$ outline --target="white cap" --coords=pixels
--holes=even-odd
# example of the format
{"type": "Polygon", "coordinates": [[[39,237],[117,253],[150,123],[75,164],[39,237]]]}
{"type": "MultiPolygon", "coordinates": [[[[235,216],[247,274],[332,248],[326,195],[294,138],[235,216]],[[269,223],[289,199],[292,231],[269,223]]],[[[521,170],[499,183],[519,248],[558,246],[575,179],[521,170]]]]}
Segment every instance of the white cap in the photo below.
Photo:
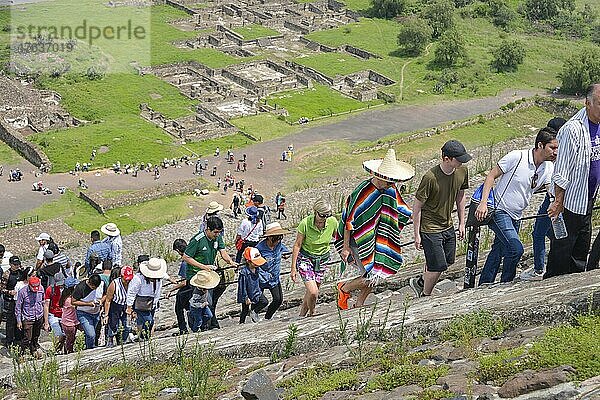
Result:
{"type": "Polygon", "coordinates": [[[35,239],[39,241],[42,240],[50,240],[50,235],[46,233],[42,233],[35,239]]]}

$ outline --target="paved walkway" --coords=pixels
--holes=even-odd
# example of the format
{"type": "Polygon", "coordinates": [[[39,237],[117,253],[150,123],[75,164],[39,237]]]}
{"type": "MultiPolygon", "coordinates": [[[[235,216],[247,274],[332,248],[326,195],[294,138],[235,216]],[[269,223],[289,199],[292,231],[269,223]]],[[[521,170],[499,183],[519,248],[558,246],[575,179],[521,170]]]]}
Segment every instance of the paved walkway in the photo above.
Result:
{"type": "MultiPolygon", "coordinates": [[[[236,174],[237,179],[241,178],[265,194],[272,195],[284,184],[285,171],[291,164],[279,162],[282,151],[292,142],[296,150],[329,140],[373,141],[391,134],[430,128],[445,123],[495,111],[502,105],[523,97],[533,96],[534,92],[507,90],[497,96],[469,100],[449,101],[436,104],[403,106],[360,113],[340,122],[311,128],[310,124],[300,132],[267,142],[260,142],[235,152],[236,160],[243,152],[248,155],[248,172],[236,174]],[[257,166],[259,158],[264,158],[265,168],[258,171],[257,166]]],[[[45,175],[41,178],[47,186],[53,190],[54,194],[47,196],[31,191],[32,184],[40,179],[35,177],[31,171],[36,170],[31,164],[24,162],[18,167],[26,173],[22,182],[7,182],[7,175],[11,166],[4,166],[5,174],[0,182],[0,221],[11,219],[21,212],[35,208],[58,197],[57,186],[76,188],[78,178],[66,173],[45,175]]],[[[183,168],[162,170],[160,180],[154,180],[152,173],[142,173],[136,178],[126,175],[118,175],[106,170],[100,171],[100,176],[94,176],[97,171],[83,175],[91,190],[133,190],[174,181],[178,181],[192,178],[193,166],[184,166],[183,168]]],[[[224,162],[223,157],[217,158],[209,156],[209,171],[216,163],[220,177],[224,175],[228,168],[234,173],[235,165],[229,165],[224,162]]],[[[231,196],[230,191],[226,197],[216,193],[211,193],[207,200],[215,199],[228,204],[231,196]]],[[[222,149],[222,156],[227,151],[222,149]]]]}

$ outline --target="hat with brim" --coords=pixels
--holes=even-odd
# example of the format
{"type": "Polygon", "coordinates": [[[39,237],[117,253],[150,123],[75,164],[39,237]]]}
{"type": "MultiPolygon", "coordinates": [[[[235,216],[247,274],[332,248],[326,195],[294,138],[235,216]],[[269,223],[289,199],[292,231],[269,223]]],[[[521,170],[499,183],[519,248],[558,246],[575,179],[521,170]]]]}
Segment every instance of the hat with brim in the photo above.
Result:
{"type": "Polygon", "coordinates": [[[167,269],[167,265],[165,260],[160,258],[150,258],[149,260],[141,263],[139,267],[140,272],[147,278],[155,279],[159,279],[164,277],[166,273],[167,269]]]}
{"type": "Polygon", "coordinates": [[[116,236],[120,235],[120,231],[115,223],[106,223],[108,224],[104,224],[101,228],[101,232],[108,236],[116,236]]]}
{"type": "Polygon", "coordinates": [[[36,239],[37,241],[44,240],[50,240],[50,235],[46,233],[41,233],[36,239]]]}
{"type": "Polygon", "coordinates": [[[363,162],[363,166],[366,171],[378,178],[390,182],[396,182],[409,180],[415,176],[415,169],[409,164],[405,162],[397,160],[394,149],[389,149],[383,159],[376,159],[363,162]]]}
{"type": "Polygon", "coordinates": [[[267,225],[265,231],[263,235],[264,237],[271,236],[283,235],[291,233],[290,231],[286,230],[281,227],[280,223],[276,222],[267,225]]]}
{"type": "Polygon", "coordinates": [[[220,280],[219,274],[213,271],[201,270],[194,275],[190,280],[190,285],[196,287],[204,289],[211,289],[215,287],[219,284],[220,280]]]}
{"type": "Polygon", "coordinates": [[[225,207],[221,204],[215,201],[211,201],[209,204],[208,208],[206,209],[206,213],[209,214],[213,214],[223,210],[224,208],[225,207]]]}

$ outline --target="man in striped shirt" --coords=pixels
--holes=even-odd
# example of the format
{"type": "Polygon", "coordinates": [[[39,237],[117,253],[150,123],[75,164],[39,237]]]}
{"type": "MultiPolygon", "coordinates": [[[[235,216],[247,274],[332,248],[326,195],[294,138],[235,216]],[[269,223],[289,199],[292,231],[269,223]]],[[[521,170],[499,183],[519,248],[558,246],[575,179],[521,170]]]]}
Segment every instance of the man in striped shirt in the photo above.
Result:
{"type": "Polygon", "coordinates": [[[562,239],[552,238],[550,251],[548,256],[547,269],[543,279],[565,274],[584,271],[591,240],[591,213],[600,182],[600,82],[589,86],[586,94],[585,107],[564,124],[558,134],[559,150],[553,176],[555,199],[548,209],[548,214],[552,220],[562,213],[567,231],[568,236],[562,239]]]}

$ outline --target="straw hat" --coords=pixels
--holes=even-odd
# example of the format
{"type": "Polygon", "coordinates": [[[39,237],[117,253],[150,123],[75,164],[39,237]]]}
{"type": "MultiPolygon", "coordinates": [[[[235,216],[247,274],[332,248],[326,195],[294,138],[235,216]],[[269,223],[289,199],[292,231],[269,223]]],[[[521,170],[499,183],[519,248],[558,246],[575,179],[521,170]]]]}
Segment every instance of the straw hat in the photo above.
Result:
{"type": "Polygon", "coordinates": [[[106,223],[108,224],[104,224],[101,228],[101,232],[108,236],[115,237],[120,235],[120,231],[115,223],[106,223]]]}
{"type": "Polygon", "coordinates": [[[263,235],[264,237],[271,236],[282,235],[291,233],[291,232],[282,228],[279,222],[274,222],[267,225],[265,231],[263,235]]]}
{"type": "Polygon", "coordinates": [[[364,169],[376,177],[389,182],[407,181],[415,176],[415,170],[411,165],[405,162],[397,160],[394,149],[389,149],[383,159],[378,159],[365,161],[363,164],[364,169]]]}
{"type": "Polygon", "coordinates": [[[211,201],[209,204],[208,208],[206,209],[206,213],[209,214],[213,214],[223,210],[224,206],[219,203],[215,201],[211,201]]]}
{"type": "Polygon", "coordinates": [[[142,262],[139,267],[140,272],[146,277],[149,278],[160,279],[164,277],[166,273],[167,269],[167,265],[165,260],[160,258],[150,258],[149,261],[142,262]]]}
{"type": "Polygon", "coordinates": [[[201,270],[195,274],[190,280],[190,285],[193,286],[204,289],[211,289],[215,287],[219,284],[220,280],[219,274],[213,271],[201,270]]]}

